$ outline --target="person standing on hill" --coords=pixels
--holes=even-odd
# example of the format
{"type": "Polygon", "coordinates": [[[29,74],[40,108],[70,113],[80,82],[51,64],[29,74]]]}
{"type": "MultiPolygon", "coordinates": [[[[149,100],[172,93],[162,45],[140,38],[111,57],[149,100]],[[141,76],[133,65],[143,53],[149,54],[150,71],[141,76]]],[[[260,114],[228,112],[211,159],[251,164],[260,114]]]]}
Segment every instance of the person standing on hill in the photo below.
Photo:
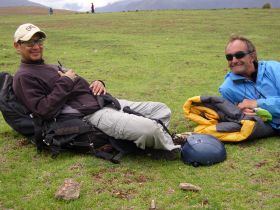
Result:
{"type": "Polygon", "coordinates": [[[115,138],[133,141],[140,149],[151,148],[164,151],[167,154],[173,154],[169,157],[175,158],[180,150],[180,145],[175,145],[172,138],[164,128],[169,126],[171,111],[165,104],[158,102],[136,102],[125,100],[118,100],[112,97],[107,101],[108,97],[104,83],[102,81],[96,80],[90,84],[86,80],[79,76],[72,70],[63,71],[60,66],[54,65],[46,64],[43,58],[44,42],[46,38],[46,34],[33,24],[28,23],[19,26],[14,35],[14,46],[18,54],[21,54],[21,63],[14,77],[13,86],[14,91],[20,102],[28,108],[30,112],[43,119],[52,119],[58,115],[63,114],[74,114],[79,115],[106,134],[115,138]],[[126,113],[123,109],[128,106],[131,111],[139,113],[142,116],[126,113]],[[104,99],[103,104],[98,101],[98,97],[104,95],[104,99]]]}
{"type": "Polygon", "coordinates": [[[225,56],[228,62],[228,66],[232,71],[226,75],[225,80],[219,89],[222,97],[238,105],[239,109],[248,115],[255,115],[256,108],[261,108],[268,111],[272,116],[272,120],[268,123],[280,133],[280,63],[276,61],[258,61],[256,49],[253,43],[247,38],[240,36],[231,36],[227,44],[225,50],[225,56]]]}
{"type": "Polygon", "coordinates": [[[49,11],[49,15],[53,15],[53,10],[50,6],[49,11]]]}
{"type": "Polygon", "coordinates": [[[91,13],[95,13],[95,8],[93,3],[91,3],[91,13]]]}

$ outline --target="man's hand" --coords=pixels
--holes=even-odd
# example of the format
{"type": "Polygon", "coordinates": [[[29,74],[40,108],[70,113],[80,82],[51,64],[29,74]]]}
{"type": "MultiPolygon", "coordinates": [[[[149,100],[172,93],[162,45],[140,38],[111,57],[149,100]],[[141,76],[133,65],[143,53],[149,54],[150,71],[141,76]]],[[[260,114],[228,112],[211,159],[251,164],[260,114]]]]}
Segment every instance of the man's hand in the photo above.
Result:
{"type": "Polygon", "coordinates": [[[241,103],[238,104],[238,108],[241,110],[243,110],[247,108],[253,109],[251,108],[257,108],[257,101],[255,100],[244,99],[241,103]]]}
{"type": "Polygon", "coordinates": [[[101,81],[95,80],[97,81],[93,81],[90,86],[90,88],[92,91],[93,95],[97,95],[106,94],[106,89],[101,81]]]}
{"type": "Polygon", "coordinates": [[[60,71],[58,71],[59,75],[61,76],[65,76],[69,78],[73,81],[74,81],[77,76],[73,70],[71,69],[68,70],[64,73],[60,71]]]}
{"type": "Polygon", "coordinates": [[[257,108],[257,101],[255,100],[244,99],[241,103],[238,104],[238,107],[244,114],[249,115],[256,115],[256,113],[251,109],[256,108],[257,108]]]}
{"type": "Polygon", "coordinates": [[[252,116],[256,115],[255,111],[251,109],[246,108],[246,109],[243,110],[243,112],[245,115],[249,115],[252,116]]]}

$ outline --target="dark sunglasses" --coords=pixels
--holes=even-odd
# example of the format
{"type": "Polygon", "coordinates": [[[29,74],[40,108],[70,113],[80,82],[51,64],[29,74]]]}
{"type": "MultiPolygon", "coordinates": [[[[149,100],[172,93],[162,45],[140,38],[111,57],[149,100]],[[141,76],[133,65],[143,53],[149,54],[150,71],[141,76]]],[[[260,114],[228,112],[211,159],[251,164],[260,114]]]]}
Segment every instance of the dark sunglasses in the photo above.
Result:
{"type": "Polygon", "coordinates": [[[26,41],[21,41],[21,40],[17,43],[24,44],[29,47],[33,47],[37,44],[40,46],[42,46],[45,39],[43,38],[39,39],[31,40],[33,39],[26,41]]]}
{"type": "Polygon", "coordinates": [[[235,56],[236,59],[240,59],[253,52],[247,52],[239,51],[234,54],[227,54],[225,55],[227,60],[230,61],[232,61],[235,56]]]}

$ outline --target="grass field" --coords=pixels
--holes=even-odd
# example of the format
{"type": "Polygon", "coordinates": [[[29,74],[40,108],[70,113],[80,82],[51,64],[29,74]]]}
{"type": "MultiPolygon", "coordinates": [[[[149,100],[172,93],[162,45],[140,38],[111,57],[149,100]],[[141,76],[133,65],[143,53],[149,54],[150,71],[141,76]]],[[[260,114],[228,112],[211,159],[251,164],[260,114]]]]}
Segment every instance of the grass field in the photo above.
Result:
{"type": "MultiPolygon", "coordinates": [[[[182,105],[188,98],[197,95],[218,95],[218,89],[228,69],[224,57],[224,47],[230,34],[235,33],[247,36],[256,44],[259,60],[280,60],[280,10],[241,9],[235,10],[156,11],[131,12],[98,14],[68,14],[48,16],[44,15],[0,15],[0,70],[15,73],[20,60],[13,48],[13,35],[18,25],[27,22],[34,23],[47,33],[48,39],[45,45],[45,58],[48,63],[57,63],[58,59],[67,67],[74,69],[78,74],[90,80],[101,79],[105,81],[108,91],[116,97],[134,100],[148,100],[165,102],[173,112],[171,131],[176,132],[191,131],[194,125],[183,118],[182,105]]],[[[63,153],[54,161],[47,152],[39,155],[33,145],[25,143],[23,137],[11,130],[0,115],[0,209],[148,209],[153,198],[159,209],[280,209],[280,142],[279,137],[275,137],[236,144],[226,144],[228,157],[225,162],[208,167],[194,167],[183,164],[179,159],[175,161],[160,161],[152,160],[148,157],[131,156],[125,157],[120,165],[114,165],[106,161],[88,156],[63,153]],[[81,183],[81,194],[78,200],[68,202],[55,199],[54,194],[65,178],[72,178],[81,183]],[[178,186],[182,182],[188,182],[200,186],[203,190],[197,193],[181,191],[178,186]]]]}

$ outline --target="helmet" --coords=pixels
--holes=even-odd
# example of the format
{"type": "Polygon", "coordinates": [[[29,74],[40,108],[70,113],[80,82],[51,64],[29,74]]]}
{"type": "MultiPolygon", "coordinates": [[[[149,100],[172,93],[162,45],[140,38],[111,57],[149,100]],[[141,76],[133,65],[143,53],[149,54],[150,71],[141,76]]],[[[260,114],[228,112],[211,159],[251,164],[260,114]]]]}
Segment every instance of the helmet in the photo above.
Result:
{"type": "Polygon", "coordinates": [[[223,143],[221,142],[216,138],[210,135],[202,134],[193,134],[188,137],[186,142],[183,146],[181,153],[181,155],[182,159],[185,164],[190,164],[196,167],[200,165],[210,165],[224,161],[226,158],[226,151],[223,143]]]}

